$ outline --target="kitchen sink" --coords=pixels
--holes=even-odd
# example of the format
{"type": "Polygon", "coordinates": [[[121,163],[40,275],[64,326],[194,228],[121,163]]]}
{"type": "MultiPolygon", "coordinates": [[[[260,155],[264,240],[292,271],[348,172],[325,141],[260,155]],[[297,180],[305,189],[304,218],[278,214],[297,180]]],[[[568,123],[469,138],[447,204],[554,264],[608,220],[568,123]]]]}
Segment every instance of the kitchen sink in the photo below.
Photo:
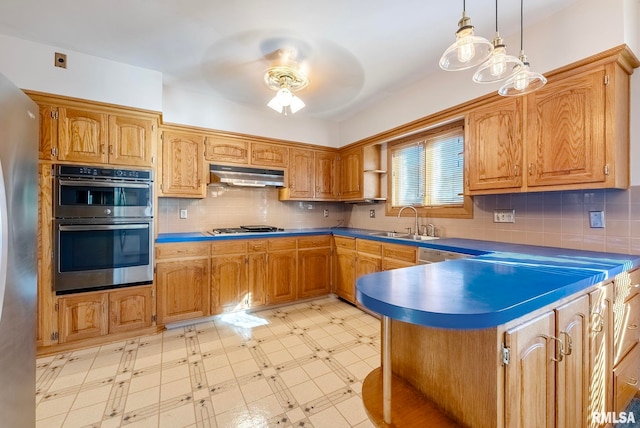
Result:
{"type": "Polygon", "coordinates": [[[394,232],[374,232],[369,234],[372,236],[376,236],[394,238],[407,240],[418,241],[423,241],[439,239],[438,237],[427,236],[423,235],[416,235],[404,233],[394,232]]]}
{"type": "Polygon", "coordinates": [[[388,237],[395,238],[406,238],[411,236],[405,233],[393,232],[374,232],[369,234],[372,236],[388,237]]]}

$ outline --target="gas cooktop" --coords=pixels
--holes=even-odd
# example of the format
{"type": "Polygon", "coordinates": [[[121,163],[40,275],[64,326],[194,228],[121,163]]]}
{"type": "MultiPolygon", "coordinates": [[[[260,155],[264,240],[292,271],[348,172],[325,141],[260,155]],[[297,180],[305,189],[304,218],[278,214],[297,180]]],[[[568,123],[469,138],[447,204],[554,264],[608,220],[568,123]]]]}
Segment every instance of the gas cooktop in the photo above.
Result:
{"type": "Polygon", "coordinates": [[[285,229],[278,228],[273,226],[263,225],[248,225],[244,226],[228,228],[217,228],[212,231],[213,234],[233,234],[252,233],[271,232],[282,231],[285,229]]]}

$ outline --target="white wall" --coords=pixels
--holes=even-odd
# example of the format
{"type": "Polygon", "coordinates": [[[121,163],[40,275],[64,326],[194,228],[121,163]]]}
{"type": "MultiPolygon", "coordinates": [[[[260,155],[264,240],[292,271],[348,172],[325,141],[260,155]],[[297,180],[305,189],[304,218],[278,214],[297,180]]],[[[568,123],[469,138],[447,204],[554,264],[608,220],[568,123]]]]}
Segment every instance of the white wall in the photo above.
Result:
{"type": "Polygon", "coordinates": [[[141,68],[80,53],[61,49],[16,38],[0,35],[0,72],[21,88],[31,90],[134,107],[137,108],[158,111],[162,110],[162,73],[155,71],[141,68]],[[54,67],[54,58],[55,52],[67,54],[67,69],[54,67]]]}

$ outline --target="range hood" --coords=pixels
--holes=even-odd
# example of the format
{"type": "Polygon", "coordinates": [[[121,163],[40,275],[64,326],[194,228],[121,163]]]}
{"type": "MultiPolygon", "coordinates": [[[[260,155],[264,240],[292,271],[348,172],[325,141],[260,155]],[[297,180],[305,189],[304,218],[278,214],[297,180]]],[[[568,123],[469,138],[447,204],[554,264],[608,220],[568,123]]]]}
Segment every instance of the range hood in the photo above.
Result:
{"type": "Polygon", "coordinates": [[[233,186],[258,187],[284,187],[284,171],[280,170],[266,169],[247,167],[210,164],[210,183],[222,183],[233,186]]]}

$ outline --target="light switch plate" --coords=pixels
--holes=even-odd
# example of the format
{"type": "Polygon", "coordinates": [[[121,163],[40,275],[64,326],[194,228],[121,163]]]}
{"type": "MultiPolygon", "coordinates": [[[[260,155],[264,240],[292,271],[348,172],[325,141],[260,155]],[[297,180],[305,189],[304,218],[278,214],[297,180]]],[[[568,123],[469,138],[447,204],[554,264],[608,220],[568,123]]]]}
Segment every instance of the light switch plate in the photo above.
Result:
{"type": "Polygon", "coordinates": [[[602,211],[590,211],[589,213],[590,225],[591,228],[604,228],[605,226],[604,212],[602,211]]]}
{"type": "Polygon", "coordinates": [[[180,217],[180,219],[187,219],[187,209],[180,209],[179,215],[180,217]]]}

